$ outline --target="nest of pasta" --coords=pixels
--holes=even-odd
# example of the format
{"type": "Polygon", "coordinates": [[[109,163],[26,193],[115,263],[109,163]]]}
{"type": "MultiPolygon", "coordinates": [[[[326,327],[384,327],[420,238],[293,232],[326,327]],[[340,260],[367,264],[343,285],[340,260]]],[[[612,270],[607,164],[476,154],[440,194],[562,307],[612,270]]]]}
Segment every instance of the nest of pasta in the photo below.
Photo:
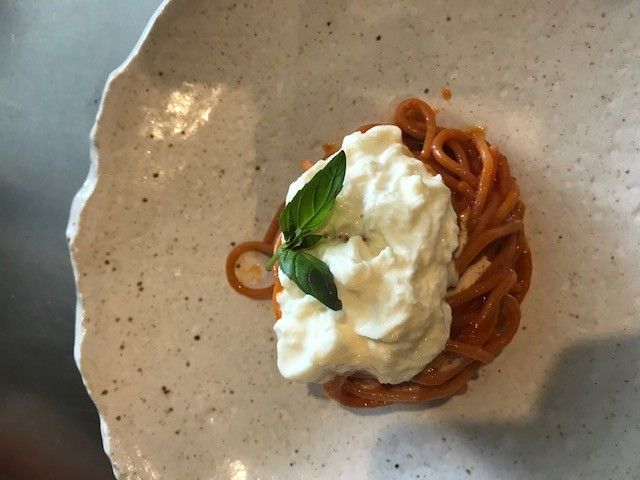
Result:
{"type": "MultiPolygon", "coordinates": [[[[340,374],[323,385],[328,396],[349,407],[378,407],[396,403],[416,403],[445,398],[465,392],[469,381],[483,365],[490,363],[512,339],[518,329],[520,320],[520,305],[529,287],[532,268],[531,255],[524,232],[523,219],[525,209],[516,180],[511,174],[508,160],[496,146],[487,142],[482,129],[462,130],[439,127],[436,121],[436,111],[424,101],[413,98],[401,102],[396,108],[394,122],[403,132],[403,142],[431,173],[440,174],[452,194],[452,200],[461,230],[460,246],[454,259],[455,267],[461,278],[461,285],[449,293],[447,300],[453,313],[450,335],[446,348],[419,373],[410,380],[399,384],[382,384],[366,373],[340,374]],[[466,278],[472,277],[472,281],[462,282],[466,278]]],[[[278,211],[263,241],[242,243],[230,253],[227,263],[227,275],[232,286],[239,292],[254,298],[272,298],[276,317],[281,314],[275,295],[282,289],[276,274],[274,287],[253,289],[242,284],[235,274],[235,265],[240,255],[251,249],[270,255],[279,236],[278,211]]],[[[325,144],[325,157],[338,150],[339,144],[325,144]]],[[[368,124],[357,129],[363,132],[376,124],[368,124]]]]}

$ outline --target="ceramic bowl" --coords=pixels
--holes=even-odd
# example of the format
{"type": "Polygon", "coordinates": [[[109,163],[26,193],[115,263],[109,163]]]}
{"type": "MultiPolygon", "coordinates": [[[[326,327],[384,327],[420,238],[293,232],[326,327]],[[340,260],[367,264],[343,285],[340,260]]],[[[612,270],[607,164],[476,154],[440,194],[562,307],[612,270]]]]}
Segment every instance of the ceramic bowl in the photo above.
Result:
{"type": "Polygon", "coordinates": [[[622,2],[550,2],[508,1],[473,3],[459,1],[337,2],[172,0],[161,6],[130,57],[109,79],[94,131],[90,175],[74,201],[68,231],[78,290],[76,358],[88,390],[100,413],[105,448],[120,479],[399,479],[636,478],[640,469],[640,353],[638,316],[640,308],[640,130],[640,25],[637,4],[622,2]],[[524,305],[521,331],[499,358],[472,381],[466,394],[434,405],[356,411],[326,400],[318,388],[286,381],[277,373],[270,302],[255,302],[237,294],[226,284],[224,260],[233,243],[260,237],[302,159],[320,157],[322,141],[335,140],[364,122],[386,120],[398,98],[418,95],[440,108],[440,123],[457,126],[488,125],[488,138],[509,156],[528,208],[526,226],[534,256],[533,286],[524,305]],[[439,93],[447,85],[454,95],[446,102],[439,93]]]}

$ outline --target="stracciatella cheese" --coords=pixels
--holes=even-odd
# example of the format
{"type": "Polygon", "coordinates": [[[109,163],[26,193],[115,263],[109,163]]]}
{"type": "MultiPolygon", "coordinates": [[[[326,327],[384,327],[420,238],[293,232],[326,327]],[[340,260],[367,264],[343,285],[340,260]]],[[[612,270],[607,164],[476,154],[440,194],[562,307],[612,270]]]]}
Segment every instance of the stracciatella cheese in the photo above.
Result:
{"type": "MultiPolygon", "coordinates": [[[[347,164],[343,188],[338,195],[333,213],[321,232],[326,238],[307,251],[326,263],[332,272],[343,307],[340,311],[333,311],[311,296],[305,294],[279,269],[278,274],[283,287],[277,298],[283,316],[276,322],[278,368],[285,378],[307,382],[321,382],[337,374],[366,371],[383,383],[396,384],[410,379],[443,350],[449,337],[451,312],[445,300],[447,289],[457,281],[452,256],[458,245],[457,217],[451,204],[451,194],[439,175],[432,176],[401,142],[401,130],[395,126],[384,125],[372,128],[365,133],[356,132],[344,138],[342,148],[346,152],[347,164]]],[[[328,162],[321,160],[292,183],[287,193],[287,202],[328,162]]]]}

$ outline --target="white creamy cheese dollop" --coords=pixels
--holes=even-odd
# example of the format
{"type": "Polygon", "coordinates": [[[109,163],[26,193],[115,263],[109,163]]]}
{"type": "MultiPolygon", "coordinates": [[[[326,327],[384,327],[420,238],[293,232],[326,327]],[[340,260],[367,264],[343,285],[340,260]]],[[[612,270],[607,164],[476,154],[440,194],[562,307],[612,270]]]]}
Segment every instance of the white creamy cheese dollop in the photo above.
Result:
{"type": "MultiPolygon", "coordinates": [[[[385,125],[372,128],[365,133],[356,132],[344,138],[342,148],[346,152],[347,167],[343,186],[330,219],[319,232],[328,237],[309,250],[311,254],[324,261],[332,271],[343,308],[339,311],[333,311],[311,296],[305,294],[279,269],[278,274],[284,290],[276,296],[283,315],[273,326],[277,336],[277,359],[280,372],[285,378],[307,382],[322,382],[337,374],[359,371],[373,375],[382,383],[396,384],[410,379],[443,350],[449,337],[452,312],[445,300],[447,289],[457,281],[452,256],[458,245],[457,217],[451,204],[451,194],[439,175],[432,176],[401,142],[401,130],[395,126],[385,125]]],[[[329,160],[318,162],[294,181],[287,192],[288,202],[329,160]]]]}

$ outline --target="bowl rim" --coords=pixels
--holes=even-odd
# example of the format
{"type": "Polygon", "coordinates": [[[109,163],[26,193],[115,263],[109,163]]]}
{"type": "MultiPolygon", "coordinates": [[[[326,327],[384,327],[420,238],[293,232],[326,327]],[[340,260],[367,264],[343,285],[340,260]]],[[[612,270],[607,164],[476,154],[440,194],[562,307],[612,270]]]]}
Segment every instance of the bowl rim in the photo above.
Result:
{"type": "MultiPolygon", "coordinates": [[[[86,177],[81,186],[72,199],[68,221],[65,231],[74,278],[76,299],[74,339],[74,347],[73,352],[74,360],[88,394],[93,401],[93,397],[82,371],[81,362],[82,345],[84,340],[84,310],[79,282],[79,252],[74,248],[76,240],[82,227],[83,214],[89,200],[94,192],[99,180],[100,153],[96,141],[97,132],[102,126],[101,122],[105,104],[108,100],[112,84],[130,68],[139,55],[142,48],[160,17],[166,12],[166,7],[175,0],[162,0],[147,22],[132,49],[122,63],[109,74],[105,83],[94,122],[89,135],[89,169],[86,177]]],[[[115,478],[119,477],[114,465],[111,450],[109,429],[101,411],[97,408],[103,447],[110,460],[115,478]]]]}

